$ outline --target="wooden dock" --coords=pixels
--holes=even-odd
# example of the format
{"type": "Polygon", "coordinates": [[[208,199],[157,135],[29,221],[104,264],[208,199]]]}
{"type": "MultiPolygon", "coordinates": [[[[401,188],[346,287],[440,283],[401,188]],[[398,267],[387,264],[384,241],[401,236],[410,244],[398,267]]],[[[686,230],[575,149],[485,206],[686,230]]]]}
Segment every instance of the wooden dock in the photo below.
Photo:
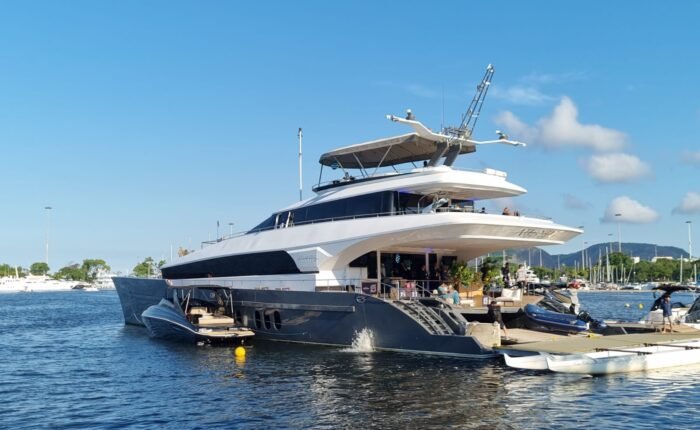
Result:
{"type": "Polygon", "coordinates": [[[700,331],[686,326],[678,326],[678,330],[673,333],[648,333],[602,336],[595,335],[590,337],[581,335],[571,336],[564,336],[552,334],[545,334],[548,338],[544,340],[540,340],[533,336],[529,338],[523,338],[521,333],[509,329],[509,336],[518,339],[519,343],[512,345],[506,345],[496,348],[504,351],[543,352],[557,354],[566,354],[594,352],[597,348],[610,349],[628,348],[645,344],[653,344],[700,340],[700,331]]]}

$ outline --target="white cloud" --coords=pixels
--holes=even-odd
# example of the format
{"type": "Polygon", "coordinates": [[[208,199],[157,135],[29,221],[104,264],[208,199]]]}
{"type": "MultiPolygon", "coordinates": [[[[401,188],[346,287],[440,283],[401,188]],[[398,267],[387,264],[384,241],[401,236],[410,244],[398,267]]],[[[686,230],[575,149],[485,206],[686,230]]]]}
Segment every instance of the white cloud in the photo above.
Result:
{"type": "Polygon", "coordinates": [[[688,164],[700,165],[700,151],[684,151],[682,154],[682,161],[688,164]]]}
{"type": "Polygon", "coordinates": [[[570,146],[577,146],[588,147],[597,151],[612,151],[621,149],[626,143],[627,137],[624,133],[594,124],[582,124],[578,122],[578,109],[571,99],[567,97],[563,97],[551,116],[538,121],[538,126],[543,143],[551,147],[570,146]]]}
{"type": "Polygon", "coordinates": [[[547,95],[539,91],[538,88],[521,86],[516,85],[505,89],[495,86],[491,90],[491,95],[497,98],[503,99],[511,103],[521,105],[538,105],[552,101],[556,98],[547,95]]]}
{"type": "Polygon", "coordinates": [[[520,140],[529,143],[534,141],[537,137],[538,133],[536,129],[529,126],[521,120],[510,111],[504,111],[499,113],[495,119],[495,123],[503,127],[509,135],[514,136],[515,140],[520,140]]]}
{"type": "Polygon", "coordinates": [[[659,217],[658,213],[654,210],[626,196],[621,196],[612,200],[606,209],[603,218],[600,220],[605,223],[612,223],[616,222],[629,223],[650,223],[656,221],[659,217]],[[615,215],[620,213],[620,217],[615,215]]]}
{"type": "Polygon", "coordinates": [[[563,195],[564,199],[564,206],[569,209],[580,210],[586,210],[592,207],[590,203],[582,200],[573,195],[567,193],[563,195]]]}
{"type": "Polygon", "coordinates": [[[684,197],[681,203],[677,207],[673,209],[672,213],[687,214],[696,214],[700,213],[700,193],[692,192],[688,192],[684,197]]]}
{"type": "Polygon", "coordinates": [[[584,167],[593,178],[601,182],[631,182],[641,178],[647,176],[651,173],[651,169],[649,165],[633,155],[621,153],[594,155],[584,162],[584,167]]]}
{"type": "MultiPolygon", "coordinates": [[[[549,117],[541,118],[534,127],[530,127],[510,112],[503,112],[496,117],[495,122],[504,127],[514,124],[530,133],[532,141],[527,143],[537,144],[549,148],[580,147],[592,149],[596,151],[616,151],[624,147],[627,141],[627,134],[595,124],[581,124],[578,120],[578,109],[572,100],[567,97],[562,97],[560,102],[549,117]]],[[[513,130],[508,129],[509,133],[518,139],[525,140],[513,130]]]]}

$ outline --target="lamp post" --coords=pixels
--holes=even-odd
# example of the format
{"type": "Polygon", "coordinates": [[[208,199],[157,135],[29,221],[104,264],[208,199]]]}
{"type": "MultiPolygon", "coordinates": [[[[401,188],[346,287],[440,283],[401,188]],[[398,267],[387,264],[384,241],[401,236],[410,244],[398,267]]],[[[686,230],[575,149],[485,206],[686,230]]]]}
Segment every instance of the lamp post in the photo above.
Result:
{"type": "Polygon", "coordinates": [[[688,231],[689,251],[689,261],[692,261],[692,236],[691,229],[692,221],[689,220],[685,222],[688,226],[688,231]]]}
{"type": "Polygon", "coordinates": [[[618,234],[618,252],[621,253],[622,253],[621,246],[621,233],[619,217],[621,217],[621,213],[617,213],[616,212],[615,217],[619,219],[617,220],[618,234]]]}
{"type": "Polygon", "coordinates": [[[49,248],[50,226],[50,212],[53,208],[50,206],[45,206],[46,220],[46,231],[45,254],[45,262],[48,267],[49,264],[49,248]]]}
{"type": "Polygon", "coordinates": [[[582,269],[585,270],[586,268],[586,263],[585,252],[587,244],[586,240],[585,242],[584,240],[582,251],[581,250],[582,258],[582,264],[583,262],[582,269]]]}

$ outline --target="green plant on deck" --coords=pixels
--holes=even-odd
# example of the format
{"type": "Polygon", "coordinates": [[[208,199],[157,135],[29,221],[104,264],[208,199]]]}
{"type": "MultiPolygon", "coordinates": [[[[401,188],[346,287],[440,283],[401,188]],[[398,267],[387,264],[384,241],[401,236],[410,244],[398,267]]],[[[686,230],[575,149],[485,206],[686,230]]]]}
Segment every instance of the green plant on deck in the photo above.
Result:
{"type": "Polygon", "coordinates": [[[473,269],[469,268],[467,264],[463,262],[459,262],[452,265],[450,269],[450,279],[455,285],[468,286],[473,282],[476,277],[476,273],[473,269]]]}
{"type": "Polygon", "coordinates": [[[481,279],[484,284],[487,284],[500,275],[500,270],[502,265],[502,261],[500,258],[490,257],[490,256],[483,259],[480,267],[481,279]]]}

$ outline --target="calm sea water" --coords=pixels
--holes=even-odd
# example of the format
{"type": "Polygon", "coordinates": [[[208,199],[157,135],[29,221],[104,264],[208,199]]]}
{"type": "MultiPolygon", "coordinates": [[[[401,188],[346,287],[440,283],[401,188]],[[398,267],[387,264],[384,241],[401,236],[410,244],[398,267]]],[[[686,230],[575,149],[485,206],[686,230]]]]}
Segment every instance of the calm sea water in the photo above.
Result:
{"type": "MultiPolygon", "coordinates": [[[[150,339],[144,328],[124,326],[116,292],[0,294],[0,428],[102,429],[109,428],[188,428],[199,429],[234,428],[457,428],[498,429],[631,428],[638,429],[699,428],[695,404],[700,395],[700,366],[605,377],[585,377],[517,371],[508,368],[497,360],[462,360],[393,353],[363,353],[331,348],[292,345],[259,341],[249,348],[245,360],[236,360],[231,348],[187,346],[150,339]]],[[[609,293],[601,294],[581,293],[582,305],[596,317],[639,319],[652,300],[651,294],[609,293]]]]}

